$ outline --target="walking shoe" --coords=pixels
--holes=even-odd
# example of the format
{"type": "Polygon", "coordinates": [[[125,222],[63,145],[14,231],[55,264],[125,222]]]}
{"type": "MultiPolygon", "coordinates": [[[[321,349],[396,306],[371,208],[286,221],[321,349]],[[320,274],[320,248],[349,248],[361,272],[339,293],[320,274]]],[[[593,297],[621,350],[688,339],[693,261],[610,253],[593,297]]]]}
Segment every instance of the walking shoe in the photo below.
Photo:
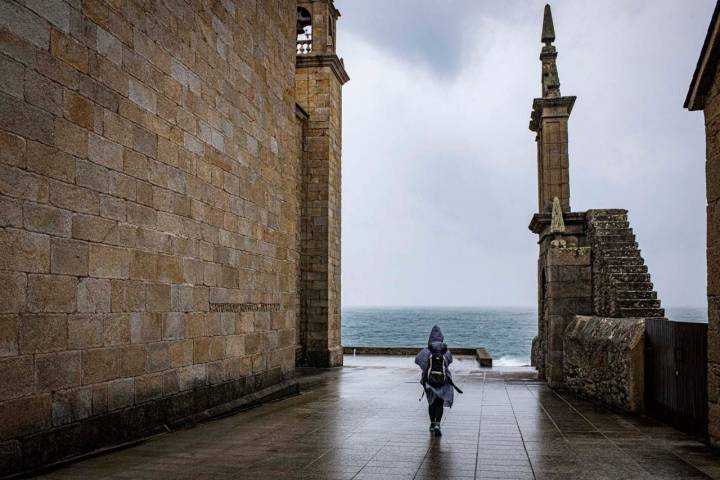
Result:
{"type": "Polygon", "coordinates": [[[437,438],[438,437],[442,436],[441,428],[439,423],[436,423],[435,425],[434,434],[437,438]]]}
{"type": "Polygon", "coordinates": [[[436,424],[435,422],[431,422],[429,429],[430,434],[435,432],[436,424]]]}

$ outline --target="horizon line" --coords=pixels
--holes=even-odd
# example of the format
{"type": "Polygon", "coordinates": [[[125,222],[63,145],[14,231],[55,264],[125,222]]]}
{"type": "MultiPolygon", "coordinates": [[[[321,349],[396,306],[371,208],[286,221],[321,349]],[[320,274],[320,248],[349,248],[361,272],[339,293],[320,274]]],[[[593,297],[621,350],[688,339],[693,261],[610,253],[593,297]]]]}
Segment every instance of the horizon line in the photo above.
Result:
{"type": "MultiPolygon", "coordinates": [[[[533,309],[537,310],[537,306],[523,305],[439,305],[421,305],[395,304],[391,305],[373,304],[357,304],[351,305],[341,305],[341,308],[490,308],[501,309],[499,308],[533,309]]],[[[663,308],[667,310],[691,308],[694,309],[708,309],[707,305],[678,305],[674,306],[664,306],[663,308]]]]}

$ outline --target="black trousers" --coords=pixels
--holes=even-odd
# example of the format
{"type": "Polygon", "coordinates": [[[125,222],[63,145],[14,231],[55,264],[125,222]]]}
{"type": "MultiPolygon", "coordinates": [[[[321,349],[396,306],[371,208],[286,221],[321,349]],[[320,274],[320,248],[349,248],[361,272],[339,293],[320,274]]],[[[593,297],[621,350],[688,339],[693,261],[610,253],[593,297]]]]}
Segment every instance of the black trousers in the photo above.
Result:
{"type": "Polygon", "coordinates": [[[429,406],[429,416],[431,422],[440,422],[442,418],[444,405],[444,400],[440,398],[436,398],[429,406]]]}

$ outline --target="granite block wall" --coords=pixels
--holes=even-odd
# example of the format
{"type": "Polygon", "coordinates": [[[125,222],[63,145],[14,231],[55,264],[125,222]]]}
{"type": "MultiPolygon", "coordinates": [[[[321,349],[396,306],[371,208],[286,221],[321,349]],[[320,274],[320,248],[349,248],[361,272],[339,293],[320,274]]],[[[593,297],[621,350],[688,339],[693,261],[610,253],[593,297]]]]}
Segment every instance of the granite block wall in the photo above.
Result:
{"type": "Polygon", "coordinates": [[[305,128],[306,156],[303,174],[303,197],[301,217],[301,253],[303,301],[301,311],[304,324],[304,362],[308,364],[334,366],[343,364],[340,337],[340,263],[341,131],[341,84],[330,66],[305,66],[300,61],[296,72],[297,102],[310,114],[305,128]]]}
{"type": "Polygon", "coordinates": [[[544,261],[544,271],[545,283],[543,289],[544,296],[542,318],[544,325],[544,375],[551,386],[560,386],[564,384],[563,362],[564,352],[563,341],[565,329],[577,313],[590,313],[591,293],[590,249],[586,247],[570,247],[562,248],[548,247],[544,261]]]}
{"type": "Polygon", "coordinates": [[[708,431],[715,444],[720,443],[720,84],[717,68],[713,75],[713,81],[704,102],[704,111],[706,134],[706,181],[707,207],[707,285],[708,307],[708,401],[708,431]]]}
{"type": "Polygon", "coordinates": [[[301,295],[299,341],[302,346],[298,360],[303,365],[328,367],[342,365],[341,326],[341,268],[341,157],[342,135],[342,87],[349,79],[342,60],[336,54],[336,22],[340,14],[332,2],[321,0],[300,0],[297,7],[311,18],[312,48],[308,52],[304,47],[298,50],[295,79],[297,103],[308,116],[304,128],[305,156],[303,168],[300,238],[301,277],[300,286],[301,295]]]}
{"type": "Polygon", "coordinates": [[[0,397],[0,474],[58,460],[76,451],[62,450],[62,438],[72,432],[87,441],[71,448],[91,450],[119,439],[87,433],[99,425],[116,426],[124,439],[147,430],[288,378],[294,369],[300,271],[301,129],[295,108],[295,2],[234,1],[192,2],[156,2],[77,0],[38,1],[10,0],[0,2],[0,286],[0,371],[4,380],[0,397]],[[138,420],[129,426],[123,417],[138,420]]]}

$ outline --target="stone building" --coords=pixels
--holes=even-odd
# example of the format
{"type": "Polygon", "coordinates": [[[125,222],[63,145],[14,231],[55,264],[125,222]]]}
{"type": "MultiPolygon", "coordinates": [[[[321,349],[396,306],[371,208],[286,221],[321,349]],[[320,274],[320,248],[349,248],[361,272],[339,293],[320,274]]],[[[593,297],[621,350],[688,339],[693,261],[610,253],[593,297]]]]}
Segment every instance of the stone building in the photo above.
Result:
{"type": "Polygon", "coordinates": [[[622,409],[637,411],[642,408],[642,337],[644,333],[641,322],[642,318],[660,318],[664,315],[628,220],[627,210],[609,209],[572,212],[570,205],[568,139],[568,121],[577,97],[562,96],[556,60],[558,53],[554,45],[555,33],[550,7],[546,5],[541,38],[544,44],[540,53],[542,96],[534,99],[529,129],[536,133],[538,170],[538,212],[534,215],[529,228],[539,236],[538,284],[539,333],[533,342],[532,359],[540,374],[551,386],[568,387],[622,409]]]}
{"type": "Polygon", "coordinates": [[[48,2],[9,0],[0,2],[0,363],[0,476],[144,436],[164,428],[236,408],[255,398],[296,390],[292,378],[296,363],[323,366],[340,365],[340,225],[341,87],[349,78],[335,52],[337,11],[331,0],[282,1],[230,0],[199,2],[126,2],[63,0],[48,2]]]}
{"type": "Polygon", "coordinates": [[[716,445],[720,443],[720,135],[720,77],[717,73],[720,66],[718,59],[720,55],[720,2],[715,8],[685,102],[684,107],[692,111],[702,110],[704,114],[706,137],[706,180],[707,210],[707,281],[708,315],[707,350],[708,356],[707,377],[708,387],[708,431],[711,439],[716,445]]]}

